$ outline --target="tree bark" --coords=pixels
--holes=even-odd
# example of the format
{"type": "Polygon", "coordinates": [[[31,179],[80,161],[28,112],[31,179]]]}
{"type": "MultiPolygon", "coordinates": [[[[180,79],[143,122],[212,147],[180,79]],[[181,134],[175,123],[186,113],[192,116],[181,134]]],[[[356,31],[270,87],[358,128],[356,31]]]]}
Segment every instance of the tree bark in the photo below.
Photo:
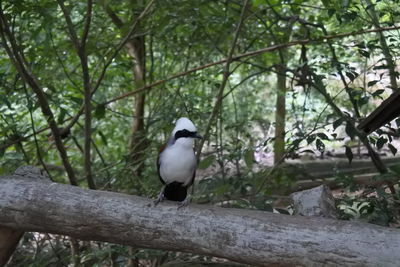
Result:
{"type": "MultiPolygon", "coordinates": [[[[278,163],[282,162],[285,154],[285,137],[286,103],[286,68],[281,65],[276,66],[277,78],[277,97],[276,101],[275,124],[275,130],[274,153],[274,164],[278,164],[278,163]]],[[[284,54],[284,50],[280,53],[284,54]]]]}
{"type": "MultiPolygon", "coordinates": [[[[134,115],[132,126],[131,134],[129,142],[129,151],[132,164],[139,166],[136,168],[135,175],[140,177],[143,169],[144,154],[143,151],[147,146],[145,129],[144,125],[145,105],[145,92],[140,92],[135,98],[133,113],[134,115]]],[[[145,65],[146,58],[145,49],[145,36],[140,36],[135,38],[126,44],[129,55],[134,58],[136,62],[133,69],[134,75],[134,80],[135,88],[140,88],[146,85],[145,74],[146,70],[145,65]]]]}
{"type": "MultiPolygon", "coordinates": [[[[146,92],[144,91],[139,93],[135,97],[133,111],[134,118],[132,123],[131,134],[129,141],[128,148],[130,156],[130,160],[132,164],[138,166],[133,174],[136,176],[141,176],[143,166],[144,156],[143,151],[147,146],[144,120],[145,110],[145,100],[146,92]]],[[[145,35],[139,35],[126,42],[125,46],[129,55],[134,62],[133,73],[133,81],[136,89],[144,87],[146,84],[146,54],[145,35]]],[[[107,4],[104,8],[106,12],[114,23],[119,29],[123,29],[126,24],[107,4]]],[[[136,31],[139,32],[143,29],[142,25],[138,22],[136,31]]],[[[143,4],[142,1],[138,1],[139,6],[143,4]]]]}
{"type": "Polygon", "coordinates": [[[67,235],[83,240],[94,240],[110,242],[138,247],[180,251],[217,256],[252,265],[269,266],[397,266],[400,261],[400,230],[363,223],[283,215],[260,211],[237,209],[227,209],[208,206],[193,205],[178,210],[176,204],[167,201],[156,207],[152,206],[150,199],[111,192],[89,190],[67,185],[24,178],[20,176],[14,175],[0,178],[0,226],[12,228],[21,231],[33,231],[67,235]]]}
{"type": "Polygon", "coordinates": [[[13,253],[18,244],[21,237],[23,236],[24,232],[19,230],[15,230],[7,227],[4,227],[0,226],[0,266],[4,266],[6,264],[13,253]]]}

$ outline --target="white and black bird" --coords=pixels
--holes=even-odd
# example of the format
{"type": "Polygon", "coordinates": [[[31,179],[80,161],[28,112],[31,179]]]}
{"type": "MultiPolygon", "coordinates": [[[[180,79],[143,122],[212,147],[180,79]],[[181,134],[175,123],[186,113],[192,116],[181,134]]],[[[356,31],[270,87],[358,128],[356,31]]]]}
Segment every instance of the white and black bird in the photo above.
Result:
{"type": "Polygon", "coordinates": [[[193,147],[194,143],[194,138],[202,138],[197,132],[196,128],[192,121],[184,117],[177,120],[171,136],[166,144],[162,147],[158,156],[157,163],[158,174],[161,181],[164,185],[160,193],[154,203],[157,204],[165,199],[180,202],[179,207],[185,206],[189,203],[189,199],[187,195],[187,189],[193,184],[196,172],[197,162],[193,147]]]}

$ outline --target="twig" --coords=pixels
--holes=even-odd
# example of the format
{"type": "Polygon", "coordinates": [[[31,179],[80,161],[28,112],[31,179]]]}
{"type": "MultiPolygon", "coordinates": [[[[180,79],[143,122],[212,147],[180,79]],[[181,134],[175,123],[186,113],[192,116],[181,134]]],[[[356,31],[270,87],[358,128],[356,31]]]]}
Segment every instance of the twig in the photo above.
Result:
{"type": "MultiPolygon", "coordinates": [[[[311,43],[320,43],[328,40],[342,38],[352,36],[365,34],[375,32],[380,32],[400,29],[400,26],[394,26],[392,27],[387,27],[364,30],[357,31],[339,34],[323,36],[319,38],[315,39],[305,39],[293,41],[277,45],[275,45],[257,50],[237,55],[232,57],[231,61],[239,60],[244,57],[250,57],[265,53],[270,52],[284,48],[290,47],[298,45],[303,45],[311,43]]],[[[161,80],[154,82],[143,87],[126,93],[104,102],[100,105],[106,105],[136,94],[140,93],[144,91],[149,90],[158,85],[162,84],[166,82],[201,70],[214,66],[226,63],[229,58],[226,58],[221,60],[203,65],[171,76],[161,80]]]]}
{"type": "MultiPolygon", "coordinates": [[[[126,36],[120,42],[116,47],[114,51],[108,59],[104,65],[104,66],[91,92],[92,95],[96,92],[105,76],[107,69],[119,52],[125,45],[130,39],[135,32],[138,24],[140,20],[142,20],[148,13],[155,0],[151,0],[147,5],[140,15],[136,18],[132,25],[132,26],[126,36]]],[[[72,118],[70,122],[64,129],[67,131],[77,122],[79,118],[84,112],[84,105],[82,105],[80,109],[76,115],[72,118]]]]}
{"type": "MultiPolygon", "coordinates": [[[[233,57],[233,60],[238,60],[244,57],[256,56],[264,53],[271,52],[284,47],[288,47],[305,44],[322,42],[325,40],[342,38],[356,35],[360,35],[375,32],[380,32],[394,30],[399,30],[400,26],[395,26],[391,27],[385,27],[366,30],[362,30],[353,32],[338,34],[334,35],[324,36],[318,39],[313,40],[309,39],[300,40],[278,45],[268,47],[258,50],[238,55],[233,57]]],[[[102,103],[99,105],[106,105],[136,94],[144,91],[152,89],[154,87],[180,77],[217,65],[225,63],[227,59],[222,59],[222,60],[206,64],[189,70],[178,74],[173,75],[162,80],[156,81],[141,88],[131,91],[102,103]]],[[[71,128],[76,122],[79,118],[83,111],[83,105],[78,113],[73,117],[67,119],[63,122],[72,121],[64,129],[66,130],[71,128]]],[[[3,149],[23,140],[25,140],[33,136],[33,133],[25,137],[22,137],[16,140],[0,146],[0,149],[3,149]]],[[[37,134],[46,131],[51,127],[47,127],[37,131],[37,134]]]]}
{"type": "Polygon", "coordinates": [[[235,36],[228,54],[224,68],[223,74],[223,78],[221,83],[219,89],[213,109],[207,123],[206,127],[204,131],[204,138],[200,142],[196,151],[197,155],[197,160],[201,159],[200,158],[201,151],[205,143],[206,139],[208,139],[212,123],[213,123],[215,118],[218,113],[222,103],[223,95],[224,90],[229,77],[231,75],[230,70],[230,65],[233,60],[233,55],[242,26],[245,18],[245,12],[246,12],[249,0],[246,0],[243,5],[241,13],[239,22],[235,32],[235,36]]]}
{"type": "Polygon", "coordinates": [[[64,15],[65,20],[66,20],[68,32],[69,32],[70,38],[74,45],[76,50],[79,50],[80,46],[80,43],[76,33],[74,29],[74,26],[70,17],[69,12],[65,6],[63,0],[57,0],[58,3],[64,15]]]}
{"type": "Polygon", "coordinates": [[[39,84],[37,79],[28,69],[22,55],[22,52],[18,46],[16,41],[14,35],[10,32],[8,24],[1,5],[0,6],[0,32],[3,44],[4,47],[12,62],[19,73],[26,83],[30,86],[37,96],[40,107],[45,118],[46,118],[51,130],[54,137],[56,146],[58,150],[62,161],[68,175],[69,180],[72,185],[77,185],[77,181],[74,172],[70,163],[64,146],[61,138],[60,133],[55,120],[54,115],[50,107],[45,94],[39,84]],[[9,41],[11,48],[7,41],[7,36],[9,41]]]}
{"type": "Polygon", "coordinates": [[[33,116],[32,111],[32,103],[27,91],[26,88],[25,84],[24,83],[23,87],[26,97],[28,105],[28,110],[30,115],[31,125],[34,136],[34,140],[36,148],[37,154],[38,159],[41,164],[46,172],[50,179],[50,180],[54,181],[45,163],[41,154],[39,144],[37,139],[36,134],[33,116]]]}
{"type": "MultiPolygon", "coordinates": [[[[91,93],[90,77],[88,65],[87,58],[86,44],[88,37],[91,21],[93,4],[92,0],[87,0],[87,7],[86,18],[81,40],[80,42],[78,39],[77,34],[73,26],[72,21],[70,15],[63,2],[63,0],[56,0],[61,8],[64,15],[71,40],[73,43],[80,60],[82,71],[82,75],[84,91],[84,109],[85,115],[84,138],[84,161],[85,177],[87,182],[90,189],[95,189],[96,187],[92,176],[91,169],[91,120],[92,122],[91,112],[92,108],[91,101],[92,94],[91,93]]],[[[64,129],[64,131],[68,131],[70,129],[64,129]]]]}

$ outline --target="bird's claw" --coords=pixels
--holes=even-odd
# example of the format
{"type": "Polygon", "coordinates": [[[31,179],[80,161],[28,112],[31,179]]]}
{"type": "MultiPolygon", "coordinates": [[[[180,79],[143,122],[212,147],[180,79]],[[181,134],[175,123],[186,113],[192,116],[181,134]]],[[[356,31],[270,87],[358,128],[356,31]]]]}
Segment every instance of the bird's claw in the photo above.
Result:
{"type": "Polygon", "coordinates": [[[165,199],[164,195],[162,192],[161,195],[160,193],[155,201],[154,199],[154,206],[156,206],[165,199]]]}
{"type": "Polygon", "coordinates": [[[184,201],[178,202],[178,208],[176,209],[184,208],[182,207],[188,206],[189,202],[190,204],[190,199],[191,198],[187,197],[183,200],[184,201]]]}

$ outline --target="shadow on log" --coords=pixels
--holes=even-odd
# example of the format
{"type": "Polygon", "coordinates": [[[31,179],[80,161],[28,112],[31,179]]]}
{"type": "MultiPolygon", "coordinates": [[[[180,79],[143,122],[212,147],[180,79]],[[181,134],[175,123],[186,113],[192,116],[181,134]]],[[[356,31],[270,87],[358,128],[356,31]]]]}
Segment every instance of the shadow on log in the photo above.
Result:
{"type": "Polygon", "coordinates": [[[67,235],[84,240],[104,241],[138,247],[180,251],[217,256],[252,265],[267,266],[273,265],[288,266],[397,266],[400,261],[400,231],[363,223],[297,216],[291,216],[259,211],[239,209],[227,209],[209,206],[194,205],[178,210],[176,203],[164,202],[153,208],[151,199],[110,192],[89,190],[67,185],[53,183],[37,179],[28,179],[21,176],[14,175],[0,177],[0,226],[14,229],[18,231],[31,231],[67,235]]]}

